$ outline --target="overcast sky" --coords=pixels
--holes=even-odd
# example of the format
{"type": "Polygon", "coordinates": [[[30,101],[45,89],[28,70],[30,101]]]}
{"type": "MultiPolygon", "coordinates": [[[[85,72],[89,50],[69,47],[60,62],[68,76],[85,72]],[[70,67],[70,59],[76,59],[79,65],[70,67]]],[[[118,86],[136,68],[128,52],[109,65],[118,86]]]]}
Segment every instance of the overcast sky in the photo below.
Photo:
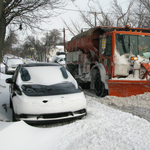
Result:
{"type": "MultiPolygon", "coordinates": [[[[45,23],[41,24],[41,25],[44,30],[44,32],[37,33],[39,34],[33,36],[41,37],[45,34],[50,30],[56,29],[60,29],[58,30],[63,31],[63,28],[67,28],[66,27],[64,23],[63,24],[62,17],[66,23],[70,26],[72,26],[71,19],[79,24],[80,24],[81,28],[87,28],[87,25],[83,24],[82,21],[82,20],[78,11],[79,9],[83,11],[89,11],[88,2],[90,2],[90,6],[92,6],[93,1],[97,1],[95,0],[76,0],[73,5],[71,2],[63,9],[56,9],[55,11],[62,13],[58,16],[54,18],[50,18],[51,22],[50,22],[46,24],[45,23]]],[[[110,7],[113,0],[99,0],[100,3],[102,7],[104,12],[109,12],[110,7]]],[[[32,34],[32,33],[24,31],[18,31],[18,32],[21,36],[20,41],[23,42],[24,37],[28,36],[28,35],[32,34]]],[[[118,0],[118,2],[124,9],[128,5],[130,0],[118,0]]],[[[72,36],[69,32],[70,31],[66,30],[66,40],[70,40],[72,36]]],[[[94,7],[96,12],[99,12],[98,6],[97,8],[95,8],[96,4],[95,3],[94,7]]],[[[63,32],[62,32],[62,36],[63,36],[63,32]]],[[[88,14],[91,15],[93,14],[88,14]]],[[[94,14],[93,17],[94,19],[94,14]]]]}

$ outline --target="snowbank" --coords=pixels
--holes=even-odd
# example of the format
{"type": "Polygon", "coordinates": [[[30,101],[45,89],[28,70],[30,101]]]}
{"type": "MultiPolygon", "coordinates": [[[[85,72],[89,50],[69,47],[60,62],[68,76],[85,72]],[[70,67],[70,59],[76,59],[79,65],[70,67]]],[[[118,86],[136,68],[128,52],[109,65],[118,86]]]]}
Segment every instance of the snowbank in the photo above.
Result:
{"type": "Polygon", "coordinates": [[[33,127],[28,125],[22,121],[13,123],[0,122],[0,149],[7,150],[14,150],[18,149],[23,150],[35,150],[39,149],[50,150],[48,149],[55,150],[79,150],[77,149],[86,150],[96,150],[103,149],[108,150],[112,149],[131,150],[136,150],[140,149],[148,150],[150,143],[149,139],[150,137],[150,133],[149,129],[150,127],[150,123],[145,120],[127,113],[124,113],[118,110],[113,109],[98,102],[92,100],[93,98],[88,96],[88,115],[81,120],[78,120],[66,125],[55,127],[50,126],[50,127],[43,128],[33,127]]]}
{"type": "Polygon", "coordinates": [[[5,79],[10,76],[7,76],[1,73],[0,74],[0,121],[0,149],[5,150],[42,150],[40,149],[49,150],[99,150],[108,150],[112,149],[119,150],[149,150],[150,140],[150,123],[144,119],[140,118],[129,113],[122,112],[118,110],[109,107],[100,103],[111,104],[109,103],[115,104],[121,107],[124,105],[135,105],[139,106],[141,105],[145,106],[149,106],[149,93],[137,96],[133,96],[126,98],[120,98],[107,96],[107,97],[101,99],[87,96],[88,106],[87,110],[88,112],[87,116],[86,116],[80,120],[73,121],[73,122],[57,126],[51,126],[53,125],[39,127],[35,127],[27,125],[24,121],[16,122],[11,122],[11,109],[9,107],[9,101],[8,86],[5,82],[5,79]],[[4,109],[3,104],[6,104],[7,110],[4,109]],[[10,122],[5,122],[9,120],[10,122]]]}

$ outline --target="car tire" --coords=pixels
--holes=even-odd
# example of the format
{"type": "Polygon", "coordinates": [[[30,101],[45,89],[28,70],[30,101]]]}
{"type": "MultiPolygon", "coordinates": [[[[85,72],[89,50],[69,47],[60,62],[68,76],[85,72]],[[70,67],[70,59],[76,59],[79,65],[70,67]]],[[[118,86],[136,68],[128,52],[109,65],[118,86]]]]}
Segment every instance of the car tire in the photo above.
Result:
{"type": "Polygon", "coordinates": [[[98,73],[97,72],[95,79],[94,85],[95,89],[95,92],[97,96],[104,97],[106,92],[104,91],[106,91],[105,88],[104,84],[101,80],[100,74],[98,73]]]}

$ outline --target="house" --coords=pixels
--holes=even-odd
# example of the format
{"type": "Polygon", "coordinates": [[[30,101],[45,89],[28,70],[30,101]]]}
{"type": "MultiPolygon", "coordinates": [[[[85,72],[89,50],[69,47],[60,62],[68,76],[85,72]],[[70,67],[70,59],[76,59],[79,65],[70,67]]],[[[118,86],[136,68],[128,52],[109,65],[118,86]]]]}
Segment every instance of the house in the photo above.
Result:
{"type": "Polygon", "coordinates": [[[49,57],[49,61],[51,61],[54,56],[55,56],[58,51],[63,52],[64,52],[64,46],[62,45],[58,45],[53,47],[52,47],[49,52],[49,56],[48,54],[49,57]]]}

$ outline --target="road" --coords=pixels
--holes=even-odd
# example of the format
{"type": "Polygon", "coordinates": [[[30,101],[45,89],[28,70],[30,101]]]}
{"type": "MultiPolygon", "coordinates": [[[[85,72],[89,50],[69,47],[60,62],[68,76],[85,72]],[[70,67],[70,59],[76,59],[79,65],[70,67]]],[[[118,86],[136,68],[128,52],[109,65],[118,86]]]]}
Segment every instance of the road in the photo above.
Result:
{"type": "MultiPolygon", "coordinates": [[[[127,98],[129,99],[125,98],[121,100],[123,101],[118,101],[122,99],[120,98],[121,99],[117,98],[115,101],[113,97],[108,96],[104,98],[101,98],[97,96],[96,95],[94,91],[95,90],[91,90],[87,89],[89,90],[84,90],[85,94],[91,96],[95,98],[93,100],[97,101],[110,107],[120,110],[124,112],[130,113],[137,116],[141,118],[143,118],[150,122],[150,106],[147,105],[147,102],[146,104],[141,97],[140,101],[142,104],[142,100],[143,102],[143,104],[142,105],[138,105],[136,104],[140,102],[134,103],[132,98],[127,98]]],[[[135,100],[136,102],[136,97],[135,100]]],[[[149,100],[150,102],[150,99],[149,100]]]]}

